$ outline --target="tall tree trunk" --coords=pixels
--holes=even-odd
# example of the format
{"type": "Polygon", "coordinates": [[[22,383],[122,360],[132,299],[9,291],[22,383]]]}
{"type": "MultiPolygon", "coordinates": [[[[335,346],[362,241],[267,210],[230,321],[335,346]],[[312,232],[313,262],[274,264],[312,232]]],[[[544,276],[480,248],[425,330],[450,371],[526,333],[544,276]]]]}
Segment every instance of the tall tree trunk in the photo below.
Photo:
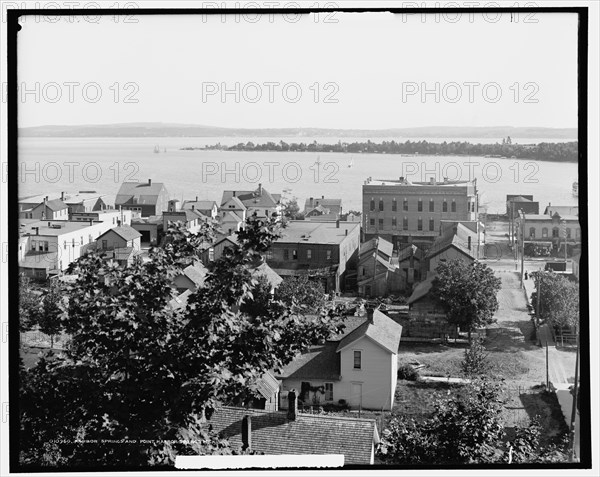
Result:
{"type": "Polygon", "coordinates": [[[469,329],[468,332],[468,342],[470,346],[471,343],[471,329],[469,329]]]}

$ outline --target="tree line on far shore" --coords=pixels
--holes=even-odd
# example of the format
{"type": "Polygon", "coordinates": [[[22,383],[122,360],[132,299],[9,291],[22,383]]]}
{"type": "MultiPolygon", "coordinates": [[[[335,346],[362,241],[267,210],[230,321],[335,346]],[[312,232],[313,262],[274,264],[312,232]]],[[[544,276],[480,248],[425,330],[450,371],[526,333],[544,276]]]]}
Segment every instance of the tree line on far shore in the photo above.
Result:
{"type": "Polygon", "coordinates": [[[187,147],[183,150],[203,149],[208,150],[305,152],[324,153],[330,152],[345,153],[404,154],[415,155],[455,155],[499,157],[559,162],[578,162],[578,141],[556,143],[520,144],[512,143],[509,138],[501,143],[487,144],[475,144],[464,141],[459,141],[436,143],[424,141],[412,141],[398,142],[393,140],[376,143],[371,141],[350,143],[339,141],[335,144],[322,144],[315,141],[311,143],[287,143],[282,140],[277,143],[270,141],[259,145],[249,141],[245,143],[241,142],[236,145],[230,146],[218,144],[201,148],[187,147]]]}

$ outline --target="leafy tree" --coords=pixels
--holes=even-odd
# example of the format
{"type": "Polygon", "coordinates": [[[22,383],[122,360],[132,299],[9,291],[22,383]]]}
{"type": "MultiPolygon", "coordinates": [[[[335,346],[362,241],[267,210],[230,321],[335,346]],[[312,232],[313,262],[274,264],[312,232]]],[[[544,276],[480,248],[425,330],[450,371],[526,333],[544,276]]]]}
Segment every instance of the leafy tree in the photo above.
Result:
{"type": "Polygon", "coordinates": [[[39,305],[39,294],[34,290],[32,282],[28,277],[21,273],[19,276],[19,330],[23,332],[31,330],[35,323],[34,322],[36,310],[39,305]]]}
{"type": "Polygon", "coordinates": [[[397,464],[421,464],[434,462],[441,464],[467,464],[488,460],[491,453],[491,447],[503,438],[504,431],[500,416],[502,405],[500,398],[501,390],[500,386],[485,380],[475,382],[465,395],[458,394],[446,400],[438,400],[431,416],[419,423],[405,416],[394,416],[384,431],[378,451],[384,461],[397,464]]]}
{"type": "Polygon", "coordinates": [[[275,298],[290,306],[295,311],[312,313],[317,312],[325,306],[324,289],[322,283],[316,280],[310,280],[307,276],[303,276],[291,277],[285,278],[275,291],[275,298]]]}
{"type": "Polygon", "coordinates": [[[32,322],[38,325],[40,331],[50,336],[50,347],[53,348],[54,340],[54,336],[62,331],[63,327],[62,317],[64,312],[62,288],[59,282],[52,282],[42,294],[39,304],[32,312],[32,322]]]}
{"type": "MultiPolygon", "coordinates": [[[[170,283],[190,256],[197,256],[196,246],[208,238],[204,234],[191,237],[177,225],[168,231],[164,248],[151,248],[148,261],[136,262],[123,269],[94,251],[79,259],[69,270],[79,278],[67,286],[64,325],[72,337],[69,349],[41,360],[36,367],[22,373],[20,402],[22,462],[39,465],[115,465],[136,467],[168,461],[169,451],[164,449],[163,441],[177,439],[184,428],[194,432],[197,416],[209,416],[219,403],[246,401],[255,396],[258,378],[268,370],[286,365],[297,353],[340,330],[339,317],[324,313],[306,320],[293,313],[280,301],[270,300],[263,309],[245,310],[244,306],[253,300],[258,281],[252,278],[248,267],[268,250],[278,233],[276,219],[260,219],[255,216],[248,218],[245,229],[238,234],[239,245],[211,264],[204,286],[189,297],[186,307],[178,308],[170,304],[174,292],[170,283]],[[137,440],[137,445],[115,445],[114,440],[137,440]],[[107,439],[97,445],[85,445],[84,439],[107,439]],[[66,439],[69,443],[57,444],[56,439],[66,439]]],[[[215,450],[212,439],[201,433],[205,453],[215,450]]]]}
{"type": "Polygon", "coordinates": [[[304,220],[304,214],[300,212],[300,207],[295,197],[285,201],[283,211],[282,213],[285,218],[292,220],[304,220]]]}
{"type": "MultiPolygon", "coordinates": [[[[539,318],[549,321],[551,325],[558,328],[569,327],[579,328],[579,283],[561,275],[551,272],[533,272],[532,274],[537,286],[539,281],[540,297],[540,310],[535,310],[539,318]]],[[[535,309],[537,306],[537,291],[532,293],[531,299],[535,309]]]]}
{"type": "Polygon", "coordinates": [[[488,266],[477,261],[470,263],[458,259],[441,262],[436,269],[437,275],[433,282],[432,293],[445,308],[449,322],[457,324],[468,331],[470,342],[472,330],[490,324],[494,322],[493,314],[498,310],[497,294],[501,285],[501,281],[488,266]]]}

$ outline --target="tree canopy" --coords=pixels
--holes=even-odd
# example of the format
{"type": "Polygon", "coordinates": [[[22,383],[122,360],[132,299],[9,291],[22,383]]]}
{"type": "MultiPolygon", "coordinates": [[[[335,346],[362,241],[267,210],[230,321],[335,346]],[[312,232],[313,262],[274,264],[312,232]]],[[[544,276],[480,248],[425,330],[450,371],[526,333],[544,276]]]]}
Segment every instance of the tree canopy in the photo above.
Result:
{"type": "Polygon", "coordinates": [[[254,216],[248,219],[244,230],[238,233],[239,244],[210,265],[205,285],[190,295],[186,306],[179,307],[170,302],[176,293],[171,281],[196,253],[198,244],[208,240],[209,227],[192,238],[178,223],[168,229],[164,247],[150,249],[148,260],[121,267],[95,251],[78,259],[69,269],[78,279],[66,287],[67,302],[62,325],[72,338],[67,350],[41,359],[35,367],[21,373],[21,395],[20,406],[22,463],[31,465],[76,466],[97,465],[130,466],[172,464],[170,453],[164,450],[165,440],[176,439],[186,430],[193,429],[199,416],[209,416],[220,403],[244,402],[255,397],[258,379],[268,370],[280,368],[290,362],[298,352],[325,339],[341,327],[339,317],[324,313],[306,319],[292,312],[280,301],[270,300],[261,307],[245,307],[256,299],[253,292],[259,283],[249,273],[249,266],[261,258],[278,234],[276,219],[261,219],[254,216]],[[98,445],[86,445],[85,440],[96,440],[98,445]],[[114,444],[122,439],[126,444],[114,444]]]}
{"type": "MultiPolygon", "coordinates": [[[[569,328],[578,328],[580,315],[579,311],[579,283],[559,274],[552,272],[533,272],[532,276],[535,281],[537,287],[539,281],[540,297],[540,310],[535,310],[539,318],[549,321],[552,325],[558,328],[568,327],[569,328]]],[[[537,291],[534,291],[531,298],[533,306],[537,308],[537,291]]]]}
{"type": "Polygon", "coordinates": [[[432,291],[433,296],[437,298],[446,311],[449,322],[457,324],[470,333],[476,329],[494,322],[494,314],[498,308],[497,293],[501,286],[501,281],[488,266],[477,261],[470,263],[458,259],[441,262],[436,269],[437,275],[433,282],[432,291]]]}

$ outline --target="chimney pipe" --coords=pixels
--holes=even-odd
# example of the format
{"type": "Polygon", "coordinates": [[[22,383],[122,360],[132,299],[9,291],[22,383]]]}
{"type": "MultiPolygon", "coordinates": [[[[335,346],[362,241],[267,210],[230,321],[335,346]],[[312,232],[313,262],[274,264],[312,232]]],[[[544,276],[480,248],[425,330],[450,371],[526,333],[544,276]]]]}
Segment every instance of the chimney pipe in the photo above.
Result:
{"type": "Polygon", "coordinates": [[[191,210],[194,211],[195,209],[195,205],[192,204],[191,210]]]}
{"type": "Polygon", "coordinates": [[[309,200],[309,204],[311,208],[313,205],[313,197],[310,197],[309,200]]]}
{"type": "Polygon", "coordinates": [[[89,225],[92,226],[93,226],[93,218],[90,218],[89,221],[89,225]]]}
{"type": "Polygon", "coordinates": [[[251,415],[247,415],[243,417],[242,424],[242,449],[247,450],[251,448],[251,415]]]}
{"type": "Polygon", "coordinates": [[[197,203],[198,199],[198,196],[196,196],[195,200],[197,203]]]}
{"type": "Polygon", "coordinates": [[[262,185],[260,182],[258,185],[258,192],[259,196],[262,196],[262,185]]]}
{"type": "Polygon", "coordinates": [[[292,421],[296,420],[297,414],[297,400],[295,388],[288,392],[288,404],[287,419],[292,421]]]}
{"type": "Polygon", "coordinates": [[[336,221],[336,228],[339,228],[340,226],[340,221],[338,218],[336,221]]]}
{"type": "Polygon", "coordinates": [[[152,184],[152,179],[148,179],[148,185],[151,186],[152,184]]]}
{"type": "Polygon", "coordinates": [[[36,235],[39,235],[39,227],[34,227],[36,231],[36,235]]]}
{"type": "Polygon", "coordinates": [[[322,200],[324,200],[324,195],[322,195],[322,200]]]}
{"type": "Polygon", "coordinates": [[[348,229],[345,229],[345,234],[347,237],[348,233],[348,229]]]}
{"type": "Polygon", "coordinates": [[[61,192],[61,201],[64,201],[65,192],[61,192]]]}
{"type": "Polygon", "coordinates": [[[51,225],[51,222],[48,222],[48,227],[52,226],[51,225]]]}
{"type": "Polygon", "coordinates": [[[233,193],[233,197],[236,197],[236,192],[234,189],[233,193]]]}

